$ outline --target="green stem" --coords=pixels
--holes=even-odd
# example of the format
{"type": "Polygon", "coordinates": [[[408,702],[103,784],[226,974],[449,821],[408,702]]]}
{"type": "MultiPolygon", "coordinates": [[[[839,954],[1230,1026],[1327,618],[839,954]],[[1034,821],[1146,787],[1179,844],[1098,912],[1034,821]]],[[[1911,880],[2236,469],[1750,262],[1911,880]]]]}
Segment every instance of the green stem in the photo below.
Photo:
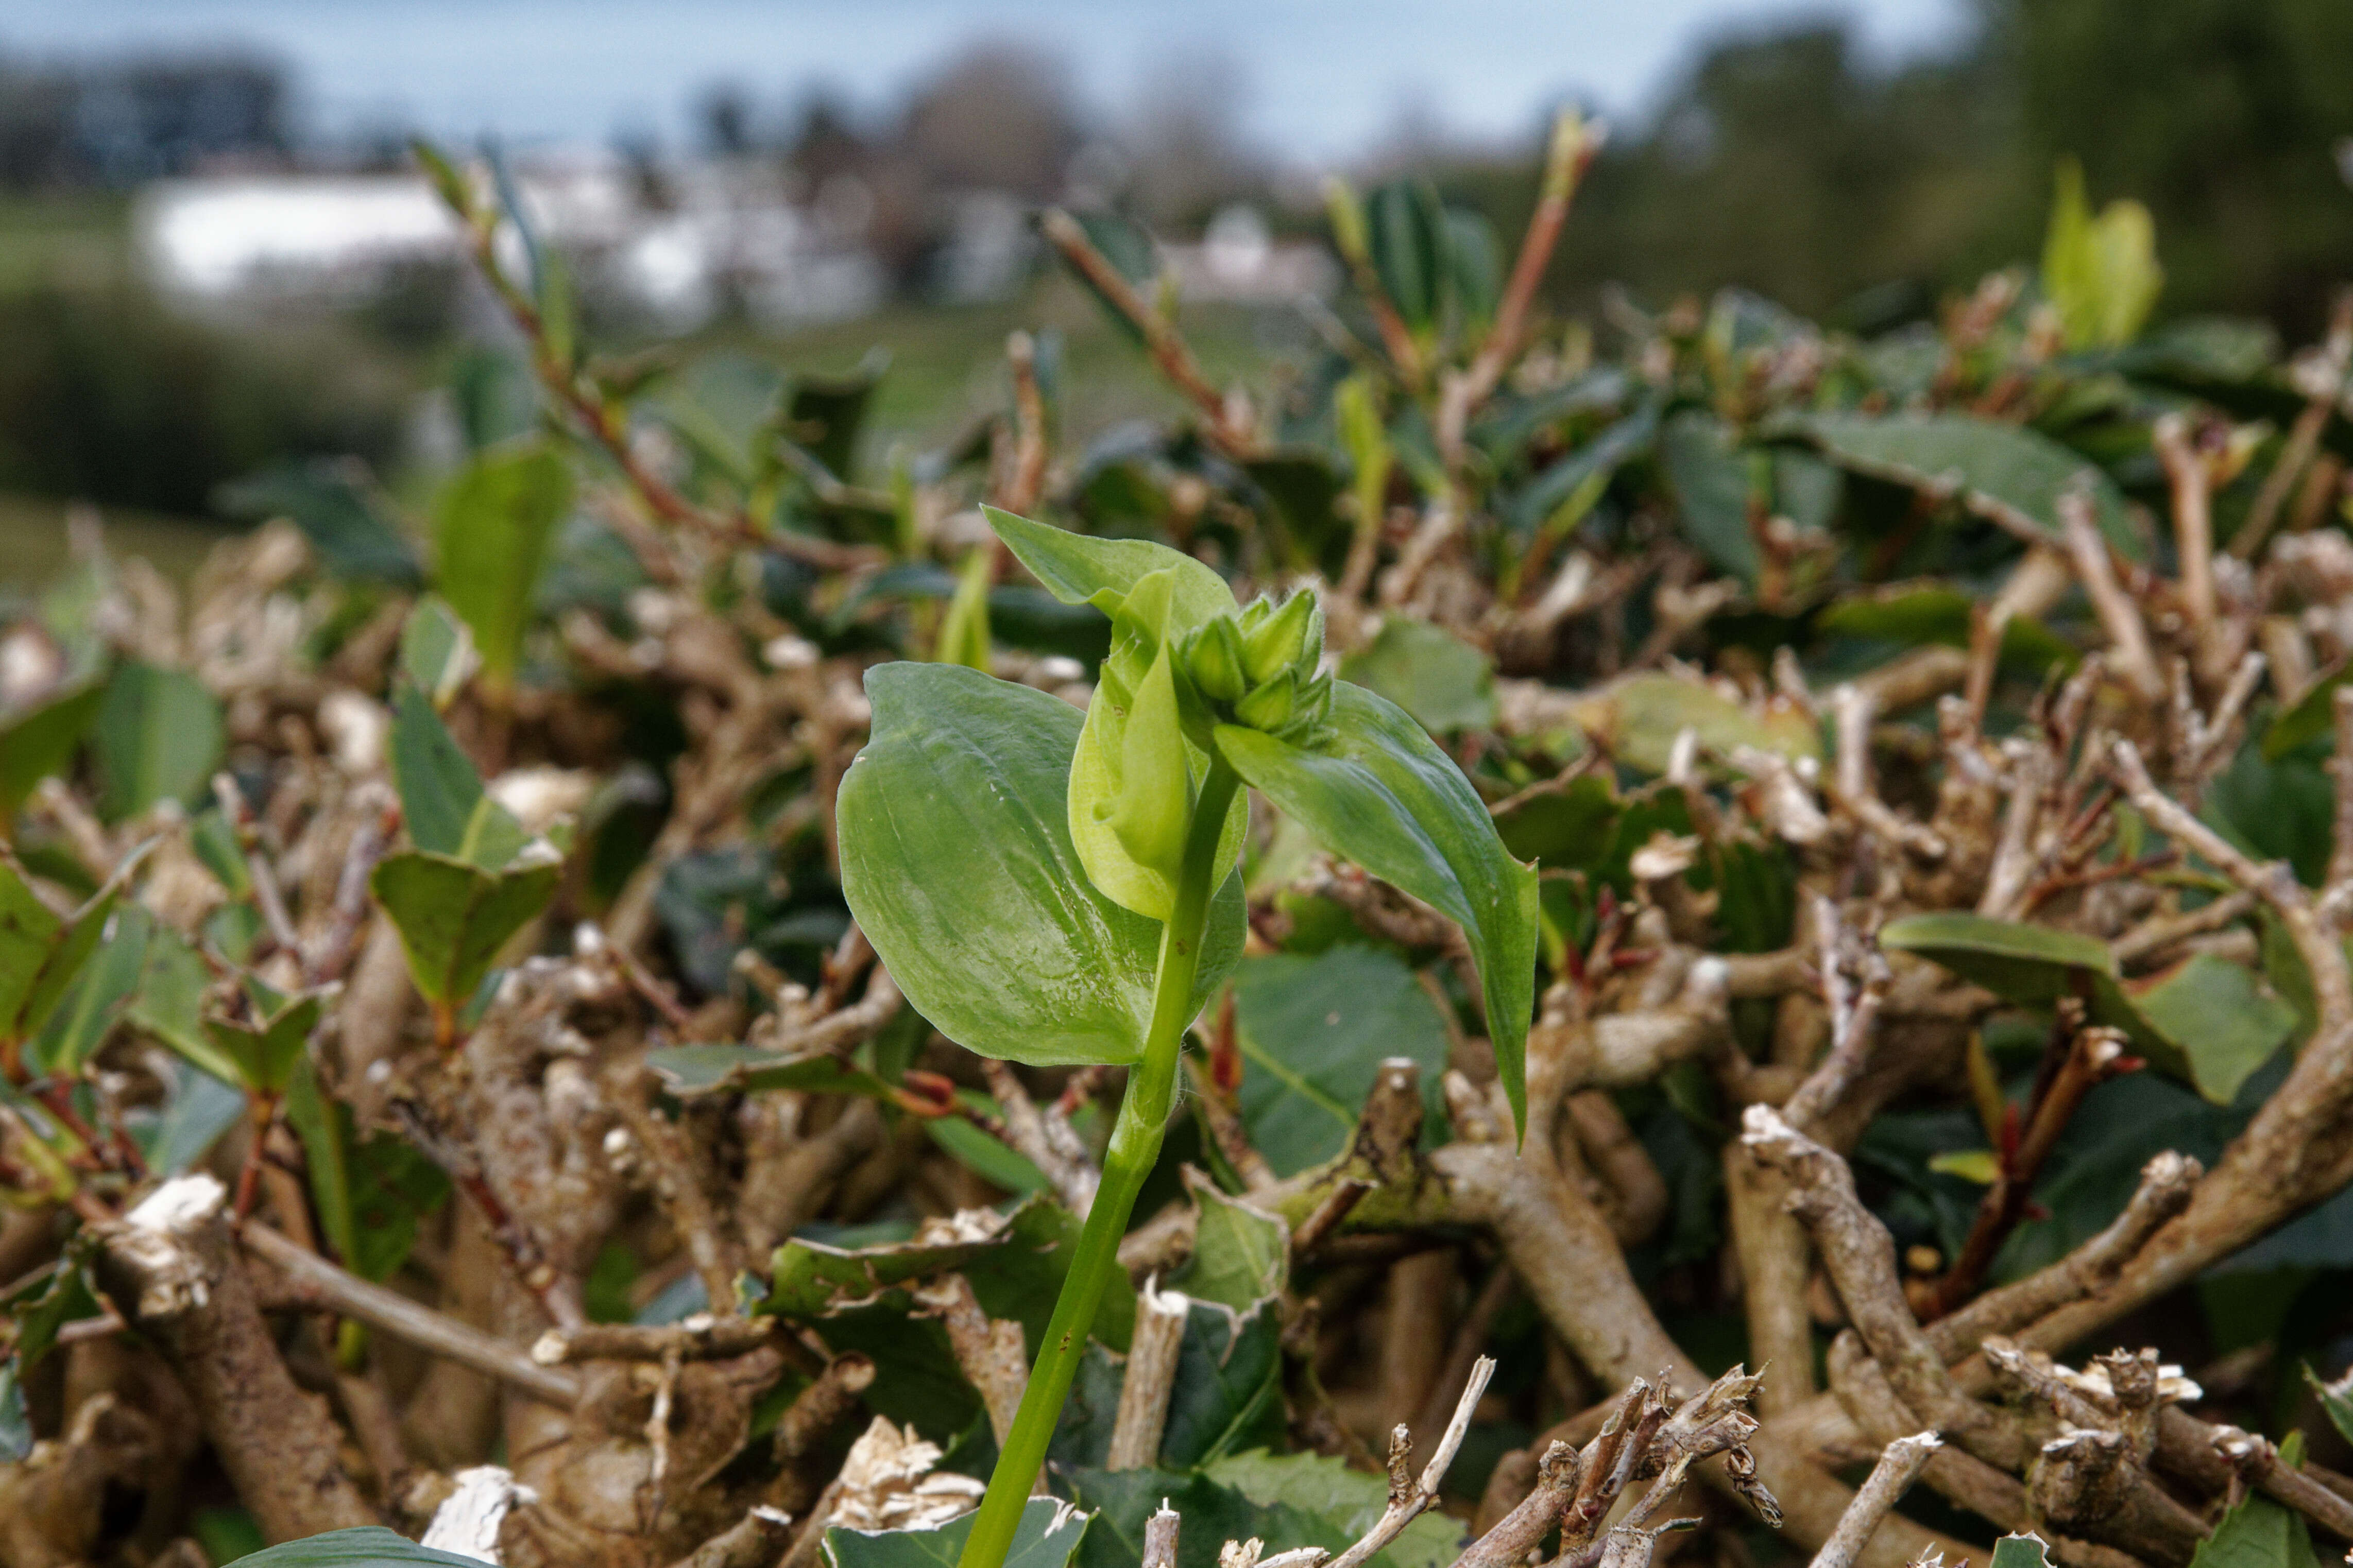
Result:
{"type": "Polygon", "coordinates": [[[1239,781],[1225,761],[1215,753],[1194,805],[1174,908],[1164,927],[1155,978],[1154,1006],[1141,1061],[1133,1068],[1104,1160],[1104,1169],[1020,1404],[962,1553],[957,1568],[1002,1568],[1071,1384],[1099,1306],[1117,1264],[1117,1249],[1141,1188],[1156,1161],[1173,1102],[1183,1036],[1192,1021],[1191,1001],[1208,905],[1227,868],[1219,864],[1218,845],[1239,781]]]}

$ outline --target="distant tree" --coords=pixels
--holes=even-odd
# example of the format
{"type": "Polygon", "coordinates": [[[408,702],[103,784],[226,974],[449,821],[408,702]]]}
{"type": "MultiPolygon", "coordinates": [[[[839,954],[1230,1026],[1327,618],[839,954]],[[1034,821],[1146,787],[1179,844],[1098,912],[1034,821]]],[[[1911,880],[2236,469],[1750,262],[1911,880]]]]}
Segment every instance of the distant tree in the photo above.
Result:
{"type": "Polygon", "coordinates": [[[754,109],[749,91],[741,82],[723,81],[707,86],[696,100],[693,115],[701,144],[707,153],[723,157],[739,156],[752,150],[755,141],[754,109]]]}
{"type": "Polygon", "coordinates": [[[2336,143],[2353,133],[2353,5],[2327,0],[1985,0],[1992,47],[2021,99],[2019,158],[2046,198],[2052,164],[2064,153],[2082,159],[2094,198],[2133,195],[2152,208],[2167,276],[2166,310],[2227,310],[2264,313],[2310,330],[2353,258],[2353,197],[2336,165],[2336,143]]]}
{"type": "Polygon", "coordinates": [[[1034,200],[1050,199],[1060,190],[1070,159],[1080,144],[1079,119],[1065,76],[1049,58],[1018,46],[987,42],[962,52],[913,95],[902,125],[905,148],[930,176],[946,185],[1002,190],[1034,200]]]}
{"type": "Polygon", "coordinates": [[[1241,68],[1230,55],[1212,49],[1179,52],[1166,58],[1150,72],[1136,110],[1118,137],[1129,175],[1129,195],[1139,215],[1158,226],[1196,229],[1220,205],[1256,192],[1265,184],[1263,164],[1243,145],[1240,134],[1246,88],[1241,68]]]}

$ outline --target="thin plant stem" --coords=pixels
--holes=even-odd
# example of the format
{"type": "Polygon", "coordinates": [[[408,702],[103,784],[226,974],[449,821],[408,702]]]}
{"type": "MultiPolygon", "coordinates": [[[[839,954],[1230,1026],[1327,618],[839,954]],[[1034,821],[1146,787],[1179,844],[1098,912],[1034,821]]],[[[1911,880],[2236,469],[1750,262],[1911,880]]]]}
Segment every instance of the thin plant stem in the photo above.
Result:
{"type": "Polygon", "coordinates": [[[1183,1037],[1192,1019],[1192,997],[1209,901],[1227,868],[1219,865],[1218,844],[1239,780],[1223,758],[1215,754],[1194,805],[1174,908],[1163,930],[1151,1016],[1142,1059],[1133,1068],[1103,1163],[1103,1173],[1024,1394],[959,1561],[959,1568],[1001,1568],[1082,1354],[1086,1338],[1117,1261],[1117,1249],[1138,1194],[1156,1161],[1174,1098],[1183,1037]]]}

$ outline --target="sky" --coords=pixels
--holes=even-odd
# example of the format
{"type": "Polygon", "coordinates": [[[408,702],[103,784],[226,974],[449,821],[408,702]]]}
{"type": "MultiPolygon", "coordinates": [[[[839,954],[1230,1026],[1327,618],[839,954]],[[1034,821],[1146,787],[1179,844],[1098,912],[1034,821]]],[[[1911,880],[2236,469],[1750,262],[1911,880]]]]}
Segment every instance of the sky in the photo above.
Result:
{"type": "Polygon", "coordinates": [[[1066,64],[1083,100],[1113,118],[1175,61],[1220,56],[1239,68],[1239,105],[1250,138],[1293,163],[1342,160],[1415,121],[1466,141],[1522,140],[1565,95],[1637,117],[1706,37],[1811,16],[1848,19],[1874,56],[1890,58],[1940,46],[1965,26],[1967,0],[7,0],[0,5],[0,54],[44,59],[225,44],[262,49],[291,67],[305,126],[331,136],[389,127],[461,140],[490,132],[515,143],[648,136],[676,148],[691,137],[690,107],[702,89],[724,79],[780,108],[810,81],[825,81],[865,110],[880,110],[961,46],[984,37],[1040,45],[1066,64]]]}

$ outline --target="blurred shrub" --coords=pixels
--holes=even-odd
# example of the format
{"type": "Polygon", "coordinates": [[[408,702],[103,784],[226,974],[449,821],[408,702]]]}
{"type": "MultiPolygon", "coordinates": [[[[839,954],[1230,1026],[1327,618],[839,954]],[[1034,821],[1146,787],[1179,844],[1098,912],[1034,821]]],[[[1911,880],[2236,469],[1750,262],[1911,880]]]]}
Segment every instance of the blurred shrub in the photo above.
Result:
{"type": "Polygon", "coordinates": [[[280,331],[252,323],[210,325],[171,314],[154,299],[129,286],[78,287],[51,283],[0,298],[0,489],[180,512],[202,512],[214,487],[285,456],[353,453],[381,463],[398,445],[410,385],[396,363],[348,333],[323,327],[280,331]]]}

